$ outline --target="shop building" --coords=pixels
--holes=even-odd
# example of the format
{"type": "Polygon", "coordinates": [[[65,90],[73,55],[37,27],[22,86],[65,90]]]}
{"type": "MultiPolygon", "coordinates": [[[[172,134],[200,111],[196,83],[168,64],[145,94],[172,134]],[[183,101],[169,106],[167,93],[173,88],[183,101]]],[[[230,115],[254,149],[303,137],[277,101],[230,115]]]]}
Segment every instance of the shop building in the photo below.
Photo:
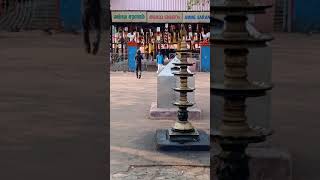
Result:
{"type": "Polygon", "coordinates": [[[111,1],[112,29],[112,50],[114,53],[127,54],[127,46],[128,42],[132,42],[136,43],[140,51],[144,54],[147,59],[153,59],[159,51],[169,58],[170,53],[180,48],[179,45],[182,40],[186,40],[188,49],[189,49],[195,52],[200,52],[200,43],[204,41],[208,40],[210,32],[210,21],[209,2],[208,4],[196,6],[189,8],[186,0],[169,1],[165,0],[154,1],[136,0],[134,2],[126,0],[119,0],[115,1],[111,1]]]}

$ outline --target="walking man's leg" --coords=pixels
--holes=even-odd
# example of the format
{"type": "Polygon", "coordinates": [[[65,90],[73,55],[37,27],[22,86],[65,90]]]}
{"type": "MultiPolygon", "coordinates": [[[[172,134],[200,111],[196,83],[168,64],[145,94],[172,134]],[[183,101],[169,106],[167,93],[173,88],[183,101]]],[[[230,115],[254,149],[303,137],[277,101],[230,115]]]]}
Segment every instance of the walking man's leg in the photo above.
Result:
{"type": "Polygon", "coordinates": [[[86,48],[87,53],[90,53],[91,51],[90,39],[89,35],[90,23],[90,15],[88,11],[84,11],[83,17],[82,20],[84,31],[84,41],[86,48]]]}
{"type": "Polygon", "coordinates": [[[138,78],[139,65],[140,64],[136,63],[136,77],[138,78]]]}
{"type": "Polygon", "coordinates": [[[139,65],[139,72],[140,70],[139,75],[139,80],[141,78],[142,68],[142,63],[139,63],[138,67],[139,65]]]}
{"type": "Polygon", "coordinates": [[[94,42],[93,43],[93,54],[97,54],[97,53],[99,49],[100,40],[101,36],[101,24],[100,11],[98,11],[94,13],[94,24],[96,33],[96,37],[94,42]]]}

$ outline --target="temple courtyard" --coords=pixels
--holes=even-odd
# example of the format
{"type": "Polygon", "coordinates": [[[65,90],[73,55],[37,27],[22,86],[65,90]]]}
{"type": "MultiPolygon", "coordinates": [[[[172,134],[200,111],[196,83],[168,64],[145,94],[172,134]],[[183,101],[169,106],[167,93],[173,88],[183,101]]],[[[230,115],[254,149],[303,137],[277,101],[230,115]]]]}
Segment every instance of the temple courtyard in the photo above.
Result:
{"type": "MultiPolygon", "coordinates": [[[[157,128],[170,127],[174,121],[150,120],[147,116],[151,104],[156,98],[156,72],[144,72],[141,79],[136,79],[132,72],[110,72],[110,130],[107,126],[106,117],[106,70],[107,54],[103,50],[95,57],[84,54],[81,35],[61,34],[48,35],[41,32],[21,32],[19,33],[0,33],[0,74],[1,84],[0,93],[1,97],[0,108],[1,114],[0,129],[0,164],[1,170],[0,179],[16,180],[26,176],[36,179],[62,179],[79,175],[77,179],[99,179],[104,176],[106,154],[106,136],[110,131],[110,152],[111,176],[115,179],[136,179],[140,178],[159,179],[181,177],[181,179],[208,179],[209,171],[209,152],[157,152],[154,146],[154,133],[157,128]]],[[[320,159],[318,138],[320,134],[319,107],[318,108],[320,85],[319,74],[320,60],[320,35],[292,34],[275,34],[275,40],[271,45],[273,49],[273,80],[275,87],[272,92],[272,112],[271,125],[275,132],[270,138],[272,145],[288,151],[291,155],[293,180],[317,180],[320,159]]],[[[201,120],[193,121],[194,126],[209,131],[209,73],[196,73],[196,100],[203,112],[201,120]]]]}

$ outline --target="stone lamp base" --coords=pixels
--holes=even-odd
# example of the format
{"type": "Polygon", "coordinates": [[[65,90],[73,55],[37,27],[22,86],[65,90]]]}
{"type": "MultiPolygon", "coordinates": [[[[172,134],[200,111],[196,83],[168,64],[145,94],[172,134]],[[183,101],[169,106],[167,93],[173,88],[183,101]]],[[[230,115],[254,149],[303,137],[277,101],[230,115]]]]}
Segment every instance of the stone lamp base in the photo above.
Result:
{"type": "Polygon", "coordinates": [[[173,130],[169,129],[161,129],[156,131],[156,146],[158,150],[169,151],[209,151],[210,149],[210,140],[209,136],[205,131],[201,130],[196,130],[195,132],[187,133],[176,133],[171,131],[173,130]]]}

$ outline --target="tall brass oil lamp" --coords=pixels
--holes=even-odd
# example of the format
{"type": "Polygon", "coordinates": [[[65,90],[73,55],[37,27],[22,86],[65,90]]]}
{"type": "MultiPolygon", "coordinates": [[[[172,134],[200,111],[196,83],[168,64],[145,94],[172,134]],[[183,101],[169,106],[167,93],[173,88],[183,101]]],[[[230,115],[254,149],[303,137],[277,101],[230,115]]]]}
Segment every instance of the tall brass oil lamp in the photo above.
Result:
{"type": "Polygon", "coordinates": [[[172,89],[180,94],[179,99],[175,102],[173,104],[178,107],[177,120],[172,128],[167,129],[163,130],[157,130],[156,137],[156,141],[158,149],[167,150],[196,150],[200,151],[205,150],[205,151],[209,150],[210,146],[209,135],[201,130],[197,130],[188,120],[188,108],[193,106],[194,104],[188,101],[188,93],[193,92],[195,89],[188,86],[188,78],[193,76],[193,73],[188,72],[188,66],[193,66],[193,63],[188,63],[187,58],[191,53],[191,51],[187,49],[187,44],[184,37],[180,43],[180,50],[177,51],[180,61],[181,62],[173,63],[177,67],[181,70],[172,73],[180,79],[180,86],[172,89]]]}
{"type": "MultiPolygon", "coordinates": [[[[220,84],[211,79],[211,94],[224,97],[224,106],[222,123],[218,131],[211,131],[211,140],[217,142],[221,148],[221,152],[216,156],[219,162],[216,170],[216,174],[219,180],[249,180],[249,159],[245,152],[247,147],[251,143],[257,143],[265,141],[266,137],[272,133],[268,130],[249,126],[246,117],[246,99],[248,98],[264,96],[268,90],[272,90],[272,85],[262,82],[249,82],[247,78],[247,57],[249,52],[248,48],[265,47],[267,42],[273,39],[271,36],[267,35],[254,36],[249,33],[247,29],[247,14],[253,14],[264,13],[267,8],[271,7],[270,5],[254,4],[246,0],[226,0],[220,3],[211,1],[211,12],[214,17],[217,13],[225,15],[225,28],[223,33],[211,37],[211,45],[218,47],[223,47],[225,56],[224,61],[224,82],[220,84]]],[[[214,169],[210,175],[215,176],[214,169]]]]}
{"type": "Polygon", "coordinates": [[[177,52],[180,58],[180,62],[178,63],[173,63],[174,65],[179,67],[180,71],[172,73],[179,78],[180,78],[180,87],[174,88],[174,91],[180,93],[179,100],[173,104],[179,108],[178,113],[178,119],[175,123],[173,127],[174,128],[169,129],[169,135],[174,141],[176,137],[178,141],[180,137],[183,137],[186,133],[188,138],[192,136],[191,140],[197,141],[199,137],[199,133],[198,132],[188,120],[188,108],[193,106],[194,104],[193,103],[188,101],[187,94],[188,93],[192,92],[196,89],[188,87],[188,78],[193,76],[194,74],[188,72],[188,66],[192,66],[193,64],[194,63],[189,63],[187,62],[187,58],[190,53],[191,52],[187,49],[187,45],[185,41],[185,40],[184,36],[181,42],[180,48],[177,52]]]}

